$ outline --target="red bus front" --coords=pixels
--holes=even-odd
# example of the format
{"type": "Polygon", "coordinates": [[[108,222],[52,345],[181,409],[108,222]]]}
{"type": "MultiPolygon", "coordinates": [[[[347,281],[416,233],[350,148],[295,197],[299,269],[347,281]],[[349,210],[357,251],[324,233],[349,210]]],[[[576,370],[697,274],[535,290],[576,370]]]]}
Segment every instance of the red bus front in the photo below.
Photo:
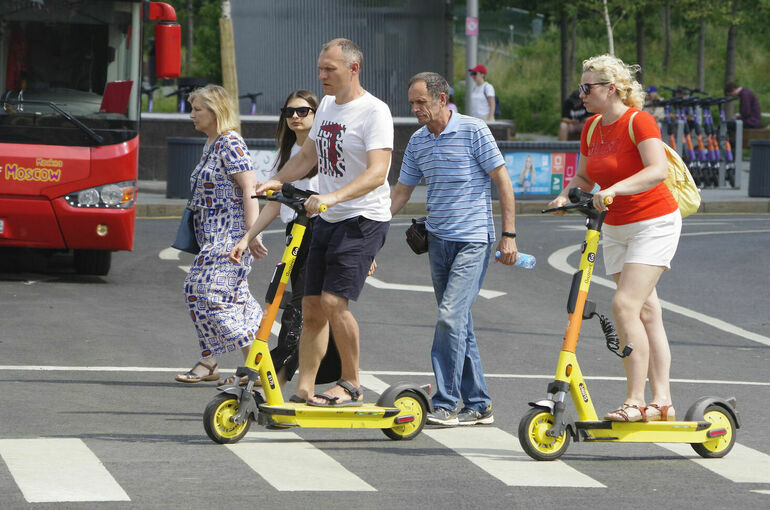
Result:
{"type": "Polygon", "coordinates": [[[81,273],[107,274],[111,251],[133,249],[139,122],[143,3],[136,1],[87,0],[75,2],[64,0],[0,0],[3,23],[0,33],[0,81],[4,86],[0,102],[0,247],[23,247],[74,251],[76,268],[81,273]]]}

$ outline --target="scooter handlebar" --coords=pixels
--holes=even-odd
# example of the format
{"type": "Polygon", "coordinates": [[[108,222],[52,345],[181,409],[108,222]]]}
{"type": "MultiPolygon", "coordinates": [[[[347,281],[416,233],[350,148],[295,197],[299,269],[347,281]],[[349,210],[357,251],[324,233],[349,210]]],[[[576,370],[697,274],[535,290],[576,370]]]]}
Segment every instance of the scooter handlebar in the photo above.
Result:
{"type": "MultiPolygon", "coordinates": [[[[559,211],[568,211],[576,209],[585,214],[595,215],[597,212],[593,205],[593,194],[584,191],[576,187],[571,188],[568,195],[571,203],[560,207],[545,209],[540,212],[543,213],[547,213],[559,211]]],[[[605,205],[609,205],[613,202],[613,197],[605,197],[604,201],[605,205]]]]}
{"type": "MultiPolygon", "coordinates": [[[[264,195],[252,195],[251,198],[262,198],[267,200],[276,201],[288,206],[297,212],[302,213],[306,212],[304,206],[305,201],[312,195],[319,194],[313,191],[300,189],[295,187],[290,183],[284,183],[281,190],[266,190],[264,195]]],[[[325,204],[319,205],[319,212],[325,212],[329,207],[325,204]]]]}

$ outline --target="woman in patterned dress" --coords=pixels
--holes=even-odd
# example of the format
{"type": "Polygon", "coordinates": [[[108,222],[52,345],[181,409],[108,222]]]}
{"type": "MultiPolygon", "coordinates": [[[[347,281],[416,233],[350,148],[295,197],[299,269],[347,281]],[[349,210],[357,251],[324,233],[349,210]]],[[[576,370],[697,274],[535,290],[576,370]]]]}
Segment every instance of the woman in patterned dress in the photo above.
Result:
{"type": "Polygon", "coordinates": [[[245,254],[239,265],[230,261],[228,255],[236,241],[242,237],[259,214],[258,202],[247,197],[257,182],[248,149],[243,139],[237,132],[237,120],[231,97],[222,86],[209,85],[191,92],[189,100],[192,106],[191,118],[197,130],[208,136],[203,155],[191,176],[191,187],[194,187],[192,205],[195,209],[195,232],[201,250],[193,262],[184,284],[186,302],[197,333],[201,352],[200,360],[188,372],[176,375],[175,380],[186,383],[219,380],[216,356],[240,349],[245,357],[256,334],[263,313],[260,306],[250,293],[247,280],[253,258],[264,257],[268,253],[258,236],[249,245],[250,253],[245,254]],[[245,201],[243,190],[248,190],[245,201]]]}

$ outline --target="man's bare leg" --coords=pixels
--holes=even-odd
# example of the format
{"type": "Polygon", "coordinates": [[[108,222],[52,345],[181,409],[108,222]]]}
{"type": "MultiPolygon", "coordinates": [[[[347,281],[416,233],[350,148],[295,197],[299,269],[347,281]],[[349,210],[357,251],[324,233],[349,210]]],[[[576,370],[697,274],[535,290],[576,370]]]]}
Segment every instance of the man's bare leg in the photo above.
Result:
{"type": "MultiPolygon", "coordinates": [[[[341,378],[356,388],[360,387],[359,374],[359,355],[360,351],[358,323],[348,308],[348,299],[325,292],[323,292],[320,299],[322,307],[331,326],[341,362],[341,378]]],[[[338,397],[340,402],[350,400],[350,396],[341,386],[335,386],[324,393],[332,397],[338,397]]],[[[323,399],[312,399],[316,402],[325,403],[323,399]]]]}
{"type": "Polygon", "coordinates": [[[299,373],[296,393],[299,397],[307,399],[313,395],[316,375],[324,355],[327,349],[329,336],[328,331],[328,323],[321,304],[321,296],[304,296],[302,305],[303,311],[303,326],[299,343],[299,373]]]}

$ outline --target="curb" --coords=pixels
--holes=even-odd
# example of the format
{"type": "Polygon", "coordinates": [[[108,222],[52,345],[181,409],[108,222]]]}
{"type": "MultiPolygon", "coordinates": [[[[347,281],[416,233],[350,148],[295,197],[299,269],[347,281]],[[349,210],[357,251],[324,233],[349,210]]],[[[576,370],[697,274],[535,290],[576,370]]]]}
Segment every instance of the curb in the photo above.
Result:
{"type": "MultiPolygon", "coordinates": [[[[757,199],[748,201],[723,201],[703,202],[697,213],[716,214],[770,214],[770,199],[766,200],[757,199]]],[[[178,204],[136,204],[136,218],[161,218],[180,217],[185,207],[184,203],[178,204]]],[[[547,207],[548,201],[529,201],[521,200],[516,202],[516,214],[539,214],[547,207]]],[[[424,203],[406,203],[398,216],[423,216],[427,215],[424,203]]],[[[493,206],[493,214],[500,215],[499,203],[495,202],[493,206]]]]}

